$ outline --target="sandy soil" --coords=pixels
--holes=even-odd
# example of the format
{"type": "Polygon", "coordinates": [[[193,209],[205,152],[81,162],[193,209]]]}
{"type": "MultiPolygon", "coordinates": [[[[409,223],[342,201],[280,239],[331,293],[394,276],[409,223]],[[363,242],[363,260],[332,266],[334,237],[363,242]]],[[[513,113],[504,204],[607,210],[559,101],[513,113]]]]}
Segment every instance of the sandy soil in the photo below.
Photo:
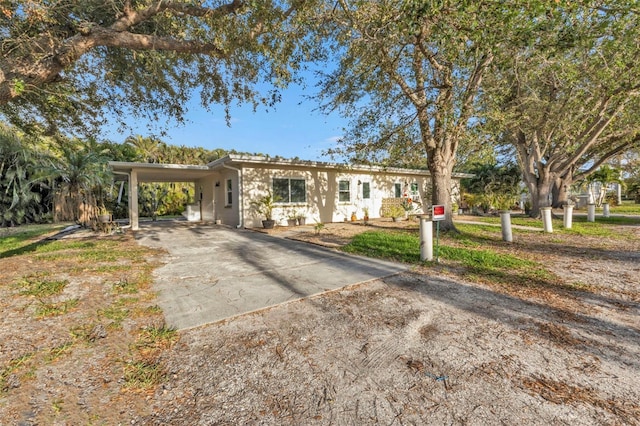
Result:
{"type": "MultiPolygon", "coordinates": [[[[167,425],[254,424],[427,424],[640,425],[640,227],[620,227],[620,238],[572,237],[534,233],[519,234],[510,246],[489,238],[486,243],[499,250],[541,261],[558,276],[557,286],[497,284],[468,274],[464,269],[446,262],[430,267],[417,267],[401,275],[366,283],[179,333],[178,343],[158,353],[158,364],[167,376],[161,385],[149,391],[130,391],[123,386],[124,366],[132,357],[140,331],[162,319],[140,313],[154,301],[148,288],[126,307],[141,314],[130,316],[119,329],[113,329],[103,316],[89,317],[125,296],[113,293],[113,282],[122,282],[122,275],[68,273],[70,292],[91,310],[74,310],[72,315],[43,320],[32,319],[35,302],[19,294],[15,284],[17,278],[47,267],[41,258],[27,257],[0,259],[0,300],[3,316],[0,332],[0,363],[3,387],[0,397],[0,424],[138,424],[167,425]],[[69,338],[70,329],[86,331],[82,343],[69,338]]],[[[312,230],[287,236],[335,247],[347,243],[352,235],[372,228],[355,224],[329,224],[318,236],[312,230]]],[[[377,227],[412,227],[411,223],[378,222],[377,227]]],[[[151,264],[163,259],[154,254],[145,261],[151,264]]],[[[136,244],[123,235],[123,244],[136,244]]],[[[134,264],[127,274],[137,273],[134,264]]]]}
{"type": "MultiPolygon", "coordinates": [[[[545,259],[549,267],[566,281],[589,291],[575,291],[535,288],[524,291],[465,280],[464,272],[453,272],[448,267],[422,268],[384,280],[375,281],[182,333],[180,343],[164,355],[170,379],[156,392],[150,415],[137,419],[144,424],[546,424],[595,425],[640,424],[640,276],[639,229],[629,228],[636,238],[604,240],[582,236],[563,248],[548,235],[533,233],[505,250],[545,259]]],[[[317,236],[313,231],[295,236],[318,244],[339,245],[366,228],[350,224],[331,224],[317,236]]],[[[399,226],[388,222],[377,226],[399,226]]]]}

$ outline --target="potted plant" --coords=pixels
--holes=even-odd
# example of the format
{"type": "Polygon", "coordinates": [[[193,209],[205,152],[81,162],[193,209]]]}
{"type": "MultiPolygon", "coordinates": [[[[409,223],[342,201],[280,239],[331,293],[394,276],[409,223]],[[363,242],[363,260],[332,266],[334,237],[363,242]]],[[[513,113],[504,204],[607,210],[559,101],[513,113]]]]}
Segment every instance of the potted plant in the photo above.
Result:
{"type": "Polygon", "coordinates": [[[294,210],[287,216],[287,220],[288,226],[292,227],[297,225],[298,223],[298,215],[296,211],[294,210]]]}
{"type": "Polygon", "coordinates": [[[406,212],[402,205],[397,204],[396,204],[389,206],[387,210],[387,215],[392,218],[393,221],[396,222],[401,218],[405,218],[406,212]]]}
{"type": "Polygon", "coordinates": [[[97,219],[99,223],[107,223],[111,222],[111,214],[107,208],[103,204],[97,207],[97,219]]]}
{"type": "Polygon", "coordinates": [[[297,220],[299,225],[302,226],[306,224],[306,217],[303,213],[299,213],[297,216],[297,220]]]}
{"type": "Polygon", "coordinates": [[[364,207],[363,210],[363,215],[364,215],[363,219],[365,224],[367,224],[369,220],[369,211],[368,207],[364,207]]]}
{"type": "Polygon", "coordinates": [[[275,225],[275,221],[273,219],[273,211],[275,207],[276,199],[270,191],[267,194],[252,202],[251,205],[255,209],[257,213],[262,215],[266,218],[262,222],[264,229],[273,229],[275,225]]]}

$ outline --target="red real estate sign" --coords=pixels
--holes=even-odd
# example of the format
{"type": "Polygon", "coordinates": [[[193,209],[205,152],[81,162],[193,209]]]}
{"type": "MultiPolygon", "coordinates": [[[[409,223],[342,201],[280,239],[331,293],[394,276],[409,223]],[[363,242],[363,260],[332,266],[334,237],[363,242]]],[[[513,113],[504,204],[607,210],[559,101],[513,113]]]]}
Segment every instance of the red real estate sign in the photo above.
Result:
{"type": "Polygon", "coordinates": [[[432,210],[432,219],[433,221],[437,221],[444,220],[445,218],[445,206],[443,205],[433,205],[432,210]]]}

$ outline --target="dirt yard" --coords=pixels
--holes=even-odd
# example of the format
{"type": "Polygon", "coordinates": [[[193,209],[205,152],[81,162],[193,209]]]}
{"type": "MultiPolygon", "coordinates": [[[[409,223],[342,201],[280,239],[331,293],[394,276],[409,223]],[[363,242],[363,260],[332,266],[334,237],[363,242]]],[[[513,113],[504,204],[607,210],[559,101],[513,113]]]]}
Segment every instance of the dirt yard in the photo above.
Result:
{"type": "MultiPolygon", "coordinates": [[[[488,239],[487,244],[499,250],[543,262],[558,278],[557,286],[510,286],[472,277],[462,269],[446,262],[430,267],[417,267],[403,274],[358,285],[180,333],[176,344],[159,352],[159,362],[167,376],[160,385],[148,392],[122,391],[123,370],[98,368],[105,355],[98,342],[82,348],[93,361],[94,374],[74,370],[85,365],[70,355],[48,365],[32,380],[12,376],[0,397],[0,424],[76,424],[78,418],[85,424],[207,425],[212,424],[425,424],[640,425],[640,226],[619,227],[619,238],[550,235],[539,233],[517,234],[510,245],[488,239]],[[75,397],[66,399],[57,388],[66,388],[75,397]]],[[[292,237],[334,247],[347,243],[354,234],[371,228],[352,224],[330,224],[320,233],[299,233],[292,237]]],[[[28,345],[30,329],[20,323],[12,310],[12,320],[3,319],[2,341],[28,345]]],[[[141,324],[127,324],[121,336],[125,345],[126,334],[141,324]]],[[[110,332],[100,342],[115,338],[117,333],[110,332]]],[[[383,222],[380,227],[407,226],[383,222]]],[[[4,301],[3,312],[11,307],[4,301]]]]}

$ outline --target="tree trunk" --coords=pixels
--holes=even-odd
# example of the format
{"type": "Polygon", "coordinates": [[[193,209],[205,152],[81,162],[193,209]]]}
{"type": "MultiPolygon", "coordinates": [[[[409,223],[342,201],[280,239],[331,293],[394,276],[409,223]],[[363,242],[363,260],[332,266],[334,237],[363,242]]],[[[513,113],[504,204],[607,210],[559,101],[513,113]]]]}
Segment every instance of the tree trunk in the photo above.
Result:
{"type": "Polygon", "coordinates": [[[445,220],[440,222],[440,229],[445,231],[448,230],[455,230],[455,226],[453,222],[452,201],[452,192],[451,178],[453,166],[453,159],[444,158],[443,153],[437,150],[431,150],[428,154],[428,167],[431,175],[432,189],[432,205],[445,205],[445,220]]]}
{"type": "Polygon", "coordinates": [[[532,208],[530,214],[531,217],[540,217],[540,208],[551,206],[549,201],[553,185],[552,180],[548,178],[546,179],[538,179],[533,188],[530,186],[531,195],[532,199],[532,208]]]}
{"type": "Polygon", "coordinates": [[[572,177],[556,178],[552,190],[552,206],[555,208],[561,208],[568,203],[568,199],[569,189],[573,182],[572,177]]]}

